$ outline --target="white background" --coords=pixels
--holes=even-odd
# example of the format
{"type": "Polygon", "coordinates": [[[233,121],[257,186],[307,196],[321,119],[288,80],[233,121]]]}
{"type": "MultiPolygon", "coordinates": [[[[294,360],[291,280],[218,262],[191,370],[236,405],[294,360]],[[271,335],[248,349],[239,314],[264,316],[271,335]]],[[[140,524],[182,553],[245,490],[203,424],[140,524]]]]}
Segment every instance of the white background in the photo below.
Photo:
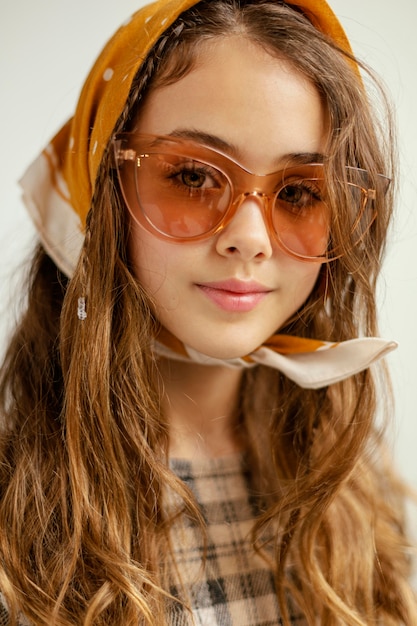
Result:
{"type": "MultiPolygon", "coordinates": [[[[15,0],[3,3],[0,12],[0,73],[1,79],[0,164],[0,348],[3,344],[13,316],[9,300],[15,283],[19,284],[18,267],[29,248],[34,233],[20,201],[16,182],[23,170],[72,112],[82,83],[94,59],[108,37],[132,12],[144,4],[141,0],[34,0],[15,0]]],[[[330,0],[333,8],[349,34],[354,51],[380,74],[388,87],[396,110],[399,127],[400,162],[402,173],[396,223],[391,235],[389,248],[380,287],[381,332],[385,336],[399,341],[399,350],[388,357],[393,377],[397,406],[392,426],[391,439],[397,464],[404,475],[417,488],[417,414],[417,373],[416,362],[417,340],[417,158],[416,154],[417,136],[417,3],[413,0],[398,0],[394,3],[377,0],[330,0]]]]}

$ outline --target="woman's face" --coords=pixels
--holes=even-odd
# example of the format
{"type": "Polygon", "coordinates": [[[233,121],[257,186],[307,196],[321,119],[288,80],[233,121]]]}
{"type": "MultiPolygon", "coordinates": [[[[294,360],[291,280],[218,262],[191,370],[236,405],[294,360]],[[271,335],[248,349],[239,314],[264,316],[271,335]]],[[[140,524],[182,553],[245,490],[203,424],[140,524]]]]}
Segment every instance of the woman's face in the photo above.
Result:
{"type": "MultiPolygon", "coordinates": [[[[305,301],[315,284],[320,268],[320,263],[300,261],[286,255],[277,245],[264,220],[262,205],[257,197],[249,196],[241,205],[230,223],[219,233],[203,241],[188,243],[174,243],[160,239],[145,230],[132,218],[131,255],[137,277],[153,299],[160,322],[185,344],[209,356],[220,358],[234,358],[251,352],[278,329],[305,301]]],[[[318,92],[290,63],[275,58],[245,38],[235,36],[205,43],[201,49],[198,63],[193,71],[174,84],[155,89],[146,100],[135,129],[139,133],[200,137],[234,157],[247,169],[258,174],[268,174],[290,164],[295,155],[311,155],[312,160],[324,153],[326,141],[325,115],[318,92]]]]}

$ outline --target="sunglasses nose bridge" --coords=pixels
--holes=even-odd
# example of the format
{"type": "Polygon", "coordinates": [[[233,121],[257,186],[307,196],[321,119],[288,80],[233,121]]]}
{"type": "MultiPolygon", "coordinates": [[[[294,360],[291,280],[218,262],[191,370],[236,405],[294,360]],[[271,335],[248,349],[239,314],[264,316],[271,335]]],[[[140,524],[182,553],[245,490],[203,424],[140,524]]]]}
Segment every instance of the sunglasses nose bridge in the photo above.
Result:
{"type": "Polygon", "coordinates": [[[265,174],[267,175],[256,174],[239,167],[238,171],[234,171],[234,176],[231,177],[235,197],[234,201],[235,205],[239,206],[245,200],[251,197],[263,205],[264,213],[267,212],[268,206],[272,199],[277,183],[276,174],[265,174]]]}
{"type": "Polygon", "coordinates": [[[269,236],[275,238],[276,235],[273,223],[271,206],[272,196],[264,191],[263,191],[258,188],[247,191],[240,190],[238,194],[235,194],[233,205],[230,208],[227,221],[230,221],[239,210],[240,208],[246,201],[251,200],[257,204],[269,236]]]}
{"type": "Polygon", "coordinates": [[[264,219],[269,223],[268,211],[271,197],[269,194],[259,189],[255,189],[248,191],[240,191],[239,195],[235,199],[234,206],[236,212],[242,204],[249,199],[251,199],[257,203],[261,209],[264,219]]]}

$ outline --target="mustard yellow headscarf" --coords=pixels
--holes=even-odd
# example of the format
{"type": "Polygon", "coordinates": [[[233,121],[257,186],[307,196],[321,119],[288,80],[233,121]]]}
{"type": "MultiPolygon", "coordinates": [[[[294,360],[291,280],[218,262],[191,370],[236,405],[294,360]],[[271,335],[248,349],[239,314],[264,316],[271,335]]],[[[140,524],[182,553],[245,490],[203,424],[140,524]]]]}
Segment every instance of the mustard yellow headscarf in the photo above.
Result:
{"type": "MultiPolygon", "coordinates": [[[[183,11],[198,3],[196,0],[159,0],[144,7],[131,16],[107,43],[93,67],[83,87],[74,116],[66,123],[25,173],[21,181],[24,199],[46,250],[58,266],[70,278],[78,261],[83,242],[86,217],[90,208],[97,174],[102,157],[117,121],[124,108],[133,80],[149,51],[163,33],[183,11]]],[[[253,353],[243,358],[221,363],[234,367],[250,367],[257,363],[263,363],[281,370],[303,387],[320,387],[345,378],[363,369],[395,347],[395,343],[376,338],[357,339],[339,344],[333,344],[276,335],[253,353]]],[[[352,51],[342,27],[325,0],[288,0],[288,4],[301,9],[315,27],[330,38],[347,53],[352,51]]],[[[197,353],[166,333],[161,333],[156,344],[157,352],[171,358],[190,359],[207,364],[219,364],[216,360],[197,353]]]]}

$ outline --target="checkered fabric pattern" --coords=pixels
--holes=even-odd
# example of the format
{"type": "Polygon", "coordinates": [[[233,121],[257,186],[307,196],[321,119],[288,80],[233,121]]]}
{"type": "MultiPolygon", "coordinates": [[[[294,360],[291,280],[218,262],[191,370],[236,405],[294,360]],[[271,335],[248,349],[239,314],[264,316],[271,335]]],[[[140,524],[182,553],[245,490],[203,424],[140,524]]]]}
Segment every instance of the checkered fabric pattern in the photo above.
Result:
{"type": "MultiPolygon", "coordinates": [[[[177,567],[189,596],[192,610],[192,615],[179,604],[169,607],[168,616],[169,626],[278,626],[282,624],[274,587],[273,576],[265,561],[252,550],[250,539],[250,532],[257,513],[256,499],[252,497],[250,479],[242,455],[197,461],[171,460],[171,468],[189,487],[194,494],[207,526],[207,547],[205,565],[203,569],[203,549],[201,533],[194,523],[185,516],[175,523],[171,533],[177,567]]],[[[294,626],[306,626],[306,622],[297,609],[292,609],[291,622],[294,626]]],[[[9,622],[7,612],[0,602],[0,626],[8,626],[9,622]]],[[[172,584],[171,592],[175,597],[182,597],[182,591],[179,585],[172,584]]]]}
{"type": "Polygon", "coordinates": [[[0,605],[0,626],[8,626],[9,624],[9,620],[7,611],[3,605],[1,603],[0,605]]]}
{"type": "MultiPolygon", "coordinates": [[[[265,561],[251,548],[250,533],[257,510],[255,498],[251,497],[250,480],[241,455],[221,458],[198,461],[171,460],[171,468],[189,487],[195,496],[207,525],[207,546],[205,568],[203,569],[203,549],[201,533],[191,520],[183,519],[176,523],[172,531],[173,546],[177,565],[192,608],[193,616],[181,609],[170,612],[170,625],[177,626],[274,626],[282,624],[274,587],[273,576],[265,561]]],[[[293,608],[290,623],[299,626],[305,626],[304,618],[293,608]]],[[[180,588],[173,586],[172,593],[181,597],[180,588]]]]}

